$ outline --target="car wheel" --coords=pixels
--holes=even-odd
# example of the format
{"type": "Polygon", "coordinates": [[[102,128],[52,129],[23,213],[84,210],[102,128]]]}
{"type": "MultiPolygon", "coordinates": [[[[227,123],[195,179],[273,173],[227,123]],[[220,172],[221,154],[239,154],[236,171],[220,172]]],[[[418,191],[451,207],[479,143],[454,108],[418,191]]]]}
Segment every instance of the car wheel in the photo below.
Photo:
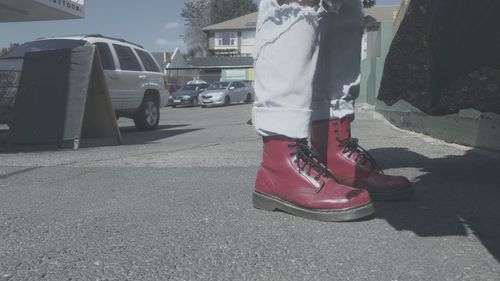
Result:
{"type": "Polygon", "coordinates": [[[150,96],[145,96],[143,101],[139,109],[135,115],[134,122],[137,129],[142,130],[152,130],[157,129],[160,117],[159,106],[157,101],[154,97],[150,96]]]}
{"type": "Polygon", "coordinates": [[[176,105],[172,105],[172,108],[176,108],[176,105]]]}
{"type": "Polygon", "coordinates": [[[198,98],[194,98],[192,104],[193,107],[198,106],[198,98]]]}
{"type": "Polygon", "coordinates": [[[245,102],[246,103],[248,104],[252,102],[252,96],[249,92],[246,97],[245,102]]]}
{"type": "Polygon", "coordinates": [[[230,97],[228,96],[226,96],[224,100],[224,105],[228,106],[229,104],[230,106],[230,97]]]}

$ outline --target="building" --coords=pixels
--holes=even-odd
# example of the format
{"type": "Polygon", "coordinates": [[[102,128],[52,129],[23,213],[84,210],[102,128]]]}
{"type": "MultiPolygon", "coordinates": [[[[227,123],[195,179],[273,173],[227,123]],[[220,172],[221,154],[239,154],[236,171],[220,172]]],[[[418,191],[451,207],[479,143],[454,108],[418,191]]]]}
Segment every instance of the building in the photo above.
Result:
{"type": "Polygon", "coordinates": [[[158,62],[160,66],[165,70],[166,77],[170,92],[174,92],[193,78],[197,74],[193,70],[191,66],[187,63],[182,53],[179,48],[176,48],[173,53],[153,53],[153,55],[158,62]]]}
{"type": "Polygon", "coordinates": [[[177,49],[172,55],[170,59],[171,63],[167,63],[165,70],[167,75],[168,84],[182,85],[195,78],[211,83],[217,81],[242,80],[252,81],[254,76],[253,67],[254,60],[251,56],[241,57],[198,57],[192,58],[186,61],[182,53],[177,49]]]}
{"type": "Polygon", "coordinates": [[[215,56],[234,56],[251,57],[255,49],[255,37],[258,12],[256,12],[243,16],[203,28],[203,31],[207,33],[208,37],[208,51],[215,56]]]}
{"type": "MultiPolygon", "coordinates": [[[[208,53],[211,55],[207,57],[196,57],[186,62],[188,67],[178,63],[167,65],[167,73],[172,81],[188,81],[193,77],[198,77],[203,80],[210,82],[222,80],[248,80],[250,81],[254,79],[253,60],[253,54],[255,50],[255,37],[258,12],[254,12],[228,21],[205,27],[203,30],[208,36],[208,53]]],[[[376,6],[372,8],[364,9],[365,17],[365,34],[363,38],[362,58],[375,57],[380,53],[377,42],[379,41],[378,32],[381,22],[389,21],[392,22],[395,18],[400,6],[376,6]]],[[[179,53],[172,55],[172,60],[177,58],[181,62],[180,57],[183,55],[179,53]]]]}
{"type": "Polygon", "coordinates": [[[380,39],[379,34],[380,27],[383,22],[394,22],[398,14],[399,8],[400,10],[400,5],[377,5],[372,8],[368,8],[364,9],[365,19],[364,17],[365,25],[365,30],[362,41],[362,49],[361,58],[363,59],[376,57],[380,56],[381,51],[378,43],[380,39]]]}
{"type": "Polygon", "coordinates": [[[365,17],[365,32],[362,39],[361,68],[361,77],[360,94],[358,100],[359,103],[375,104],[377,95],[380,87],[386,56],[391,44],[394,34],[394,30],[397,23],[397,18],[401,19],[401,12],[403,6],[399,5],[389,6],[375,6],[374,8],[364,9],[365,17]]]}
{"type": "Polygon", "coordinates": [[[9,22],[32,21],[53,20],[76,19],[84,18],[85,14],[85,0],[4,0],[0,0],[0,22],[9,22]]]}
{"type": "MultiPolygon", "coordinates": [[[[255,41],[256,25],[258,16],[258,12],[250,14],[217,24],[206,27],[202,30],[208,34],[208,51],[215,56],[241,56],[243,57],[252,56],[255,49],[255,41]]],[[[372,57],[380,52],[376,47],[377,36],[380,23],[387,21],[393,22],[398,14],[399,5],[378,5],[371,8],[363,8],[365,16],[365,32],[362,45],[362,58],[372,57]]]]}

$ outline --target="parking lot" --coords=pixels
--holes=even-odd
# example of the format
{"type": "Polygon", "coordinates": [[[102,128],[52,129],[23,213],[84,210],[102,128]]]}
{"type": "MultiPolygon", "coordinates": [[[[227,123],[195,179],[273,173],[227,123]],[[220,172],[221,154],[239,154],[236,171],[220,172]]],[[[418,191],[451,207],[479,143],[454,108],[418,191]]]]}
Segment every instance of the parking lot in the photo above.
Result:
{"type": "Polygon", "coordinates": [[[0,280],[498,280],[500,265],[499,182],[495,175],[500,169],[500,154],[448,144],[423,136],[395,129],[372,112],[359,109],[353,132],[389,174],[401,174],[411,178],[417,195],[411,202],[376,203],[377,213],[373,218],[353,223],[329,223],[305,220],[279,212],[268,213],[251,207],[253,180],[260,161],[261,140],[246,122],[250,117],[251,105],[234,105],[219,108],[163,108],[159,130],[148,132],[138,131],[131,120],[119,119],[124,145],[61,150],[45,149],[35,152],[0,153],[0,280]]]}

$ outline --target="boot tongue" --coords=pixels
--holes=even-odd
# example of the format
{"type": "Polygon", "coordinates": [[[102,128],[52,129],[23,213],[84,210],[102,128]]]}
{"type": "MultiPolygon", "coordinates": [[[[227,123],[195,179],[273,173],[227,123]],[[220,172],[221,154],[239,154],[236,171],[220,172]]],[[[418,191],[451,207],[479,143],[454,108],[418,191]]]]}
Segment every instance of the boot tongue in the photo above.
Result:
{"type": "Polygon", "coordinates": [[[359,146],[358,141],[357,139],[353,138],[349,138],[344,140],[339,140],[339,144],[343,149],[343,154],[350,158],[355,160],[358,164],[363,166],[368,169],[370,169],[375,168],[375,167],[370,160],[371,158],[364,149],[359,146]]]}
{"type": "Polygon", "coordinates": [[[338,139],[343,141],[346,140],[350,139],[351,137],[350,121],[349,118],[346,117],[339,120],[333,121],[335,122],[339,122],[339,126],[335,126],[336,130],[338,130],[338,139]]]}
{"type": "Polygon", "coordinates": [[[330,174],[325,166],[321,164],[318,159],[318,155],[309,148],[308,144],[307,139],[298,139],[295,144],[291,144],[288,146],[297,150],[291,154],[296,158],[295,162],[298,166],[300,170],[306,171],[306,175],[312,175],[318,182],[321,178],[325,179],[328,178],[330,174]]]}
{"type": "Polygon", "coordinates": [[[369,169],[381,170],[378,165],[370,154],[358,144],[358,139],[351,137],[351,133],[350,120],[348,117],[341,118],[343,119],[332,121],[338,123],[334,125],[335,134],[337,138],[337,140],[344,149],[344,153],[351,158],[358,160],[356,161],[369,169]]]}

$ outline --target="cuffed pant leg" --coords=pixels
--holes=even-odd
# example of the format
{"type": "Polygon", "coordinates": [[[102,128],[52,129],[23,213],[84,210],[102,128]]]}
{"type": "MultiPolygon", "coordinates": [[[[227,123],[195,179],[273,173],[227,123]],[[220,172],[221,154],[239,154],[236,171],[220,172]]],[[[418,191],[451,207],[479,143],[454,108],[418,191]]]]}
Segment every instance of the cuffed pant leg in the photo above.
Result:
{"type": "Polygon", "coordinates": [[[340,8],[337,13],[328,13],[320,22],[320,48],[315,76],[313,84],[313,97],[311,106],[312,112],[311,121],[342,118],[346,116],[350,116],[354,117],[354,106],[355,100],[359,95],[360,72],[361,42],[363,34],[363,15],[360,1],[343,0],[340,8]]]}
{"type": "Polygon", "coordinates": [[[256,37],[255,70],[255,77],[254,86],[257,100],[254,104],[253,113],[254,123],[257,133],[263,136],[284,135],[293,138],[307,138],[311,114],[312,84],[315,71],[319,48],[318,34],[319,26],[317,8],[301,6],[297,4],[279,5],[276,0],[262,0],[260,6],[256,37]]]}

